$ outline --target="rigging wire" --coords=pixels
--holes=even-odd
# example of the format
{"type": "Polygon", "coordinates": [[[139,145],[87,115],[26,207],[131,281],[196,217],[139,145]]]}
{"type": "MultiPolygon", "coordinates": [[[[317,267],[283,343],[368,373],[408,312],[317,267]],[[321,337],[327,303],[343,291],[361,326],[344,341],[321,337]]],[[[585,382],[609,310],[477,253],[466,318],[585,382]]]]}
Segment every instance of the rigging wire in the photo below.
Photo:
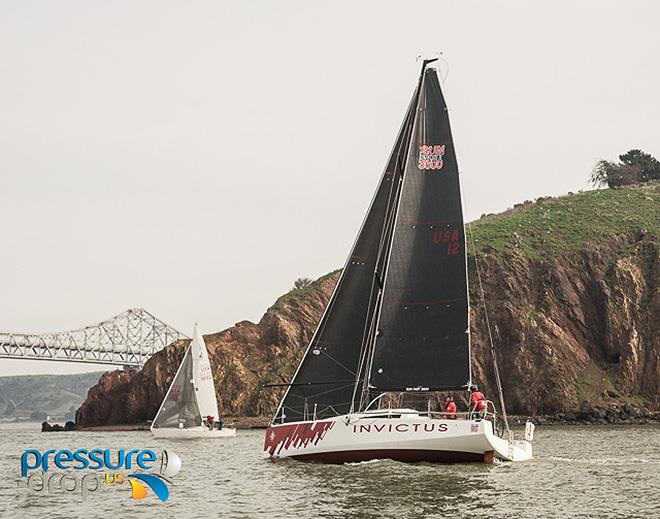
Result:
{"type": "Polygon", "coordinates": [[[492,334],[483,285],[480,271],[478,258],[472,231],[472,224],[469,222],[467,226],[472,251],[474,259],[480,292],[487,328],[496,381],[501,409],[504,423],[507,433],[510,433],[501,380],[494,346],[494,342],[492,334]]]}
{"type": "Polygon", "coordinates": [[[318,347],[319,352],[327,357],[334,362],[339,366],[348,372],[352,375],[356,376],[356,372],[347,367],[346,365],[340,362],[329,354],[328,352],[319,348],[318,347]]]}

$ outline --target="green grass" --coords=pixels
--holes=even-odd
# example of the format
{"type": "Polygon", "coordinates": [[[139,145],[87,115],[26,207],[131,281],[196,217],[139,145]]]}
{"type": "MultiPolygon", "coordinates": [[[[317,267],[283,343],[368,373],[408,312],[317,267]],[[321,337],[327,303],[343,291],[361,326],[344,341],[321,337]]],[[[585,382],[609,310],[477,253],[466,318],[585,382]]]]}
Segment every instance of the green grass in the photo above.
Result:
{"type": "MultiPolygon", "coordinates": [[[[468,238],[474,240],[477,253],[481,256],[492,253],[506,256],[516,253],[535,260],[551,259],[561,254],[576,251],[588,243],[600,243],[612,237],[629,233],[642,231],[655,236],[660,236],[660,181],[625,188],[594,190],[527,204],[473,223],[469,227],[468,238]]],[[[271,308],[280,308],[283,303],[302,296],[339,270],[336,270],[299,289],[293,289],[278,298],[271,308]]],[[[526,318],[531,322],[538,316],[538,310],[531,308],[526,318]]],[[[634,248],[630,247],[620,254],[624,255],[634,253],[634,248]]],[[[471,297],[476,297],[476,293],[471,288],[471,297]]],[[[472,256],[472,249],[470,244],[468,251],[472,256]]],[[[474,268],[471,260],[470,269],[474,268]]]]}
{"type": "Polygon", "coordinates": [[[304,294],[317,287],[325,280],[329,277],[340,271],[342,269],[338,269],[321,277],[307,285],[301,288],[296,289],[296,288],[293,289],[279,297],[275,302],[270,308],[281,308],[282,304],[290,300],[303,296],[304,294]]]}
{"type": "Polygon", "coordinates": [[[656,236],[660,235],[660,183],[655,182],[626,188],[596,190],[545,200],[532,204],[528,204],[473,223],[471,233],[479,256],[494,252],[505,255],[519,254],[534,259],[542,259],[577,250],[586,243],[599,243],[613,236],[642,231],[656,236]]]}
{"type": "Polygon", "coordinates": [[[625,400],[630,404],[635,407],[649,406],[652,405],[649,399],[644,396],[640,394],[625,395],[625,400]]]}

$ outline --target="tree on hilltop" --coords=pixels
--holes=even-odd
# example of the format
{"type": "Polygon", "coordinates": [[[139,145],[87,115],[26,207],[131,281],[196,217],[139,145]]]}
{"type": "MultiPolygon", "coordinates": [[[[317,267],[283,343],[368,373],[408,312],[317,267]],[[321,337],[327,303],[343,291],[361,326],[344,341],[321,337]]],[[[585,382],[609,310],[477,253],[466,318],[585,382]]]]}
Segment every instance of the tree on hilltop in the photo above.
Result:
{"type": "Polygon", "coordinates": [[[590,179],[591,183],[596,186],[607,186],[611,188],[642,182],[646,182],[660,179],[660,162],[651,155],[638,149],[633,149],[619,156],[620,163],[603,160],[597,162],[592,171],[590,179]]]}
{"type": "Polygon", "coordinates": [[[300,289],[305,287],[309,285],[313,282],[311,279],[307,278],[298,278],[294,283],[294,289],[300,289]]]}
{"type": "Polygon", "coordinates": [[[641,181],[644,182],[660,179],[660,162],[653,156],[638,149],[633,149],[624,154],[619,156],[619,160],[624,164],[631,166],[638,167],[640,172],[641,181]]]}

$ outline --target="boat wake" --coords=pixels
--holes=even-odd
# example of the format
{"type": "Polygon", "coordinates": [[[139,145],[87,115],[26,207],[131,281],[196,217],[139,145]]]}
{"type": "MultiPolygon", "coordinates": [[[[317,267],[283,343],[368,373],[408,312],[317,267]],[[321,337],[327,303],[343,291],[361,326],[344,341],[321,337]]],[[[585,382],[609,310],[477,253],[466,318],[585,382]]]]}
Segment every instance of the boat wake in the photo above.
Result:
{"type": "Polygon", "coordinates": [[[559,456],[543,456],[538,459],[565,463],[587,465],[623,466],[628,465],[633,465],[653,463],[660,464],[660,459],[632,458],[625,459],[608,457],[604,458],[570,458],[559,456]]]}
{"type": "Polygon", "coordinates": [[[366,465],[377,464],[390,461],[389,462],[393,461],[393,460],[386,458],[382,458],[380,459],[373,459],[364,461],[354,462],[345,463],[345,465],[350,466],[362,466],[366,465]]]}

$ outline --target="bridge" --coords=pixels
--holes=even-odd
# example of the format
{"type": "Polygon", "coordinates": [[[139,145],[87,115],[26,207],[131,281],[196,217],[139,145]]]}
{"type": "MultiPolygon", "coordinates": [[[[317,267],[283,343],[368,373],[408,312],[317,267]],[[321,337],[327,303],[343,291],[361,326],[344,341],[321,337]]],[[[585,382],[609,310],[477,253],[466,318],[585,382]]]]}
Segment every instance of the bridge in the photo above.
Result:
{"type": "Polygon", "coordinates": [[[0,333],[0,358],[43,360],[106,364],[127,367],[141,367],[156,352],[175,341],[187,337],[142,308],[128,310],[110,319],[94,325],[70,331],[40,334],[0,333]]]}

